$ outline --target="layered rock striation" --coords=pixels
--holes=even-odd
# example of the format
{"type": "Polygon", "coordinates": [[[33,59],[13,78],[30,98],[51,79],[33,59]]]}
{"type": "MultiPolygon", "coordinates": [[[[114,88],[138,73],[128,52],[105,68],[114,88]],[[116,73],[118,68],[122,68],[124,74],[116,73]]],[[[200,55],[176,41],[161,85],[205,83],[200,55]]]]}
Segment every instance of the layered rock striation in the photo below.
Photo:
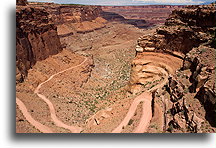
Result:
{"type": "Polygon", "coordinates": [[[96,6],[69,5],[60,5],[52,3],[32,3],[32,2],[27,5],[27,1],[21,0],[17,0],[16,19],[16,54],[17,78],[17,83],[22,82],[27,75],[29,69],[38,61],[43,60],[52,55],[59,53],[63,48],[64,41],[60,42],[60,38],[68,37],[76,33],[83,33],[93,31],[101,28],[105,26],[106,20],[101,17],[100,14],[102,10],[100,7],[96,6]]]}
{"type": "Polygon", "coordinates": [[[125,19],[130,20],[142,20],[146,21],[145,26],[143,23],[142,28],[143,28],[164,23],[166,19],[172,11],[172,10],[183,7],[184,6],[158,5],[145,5],[141,6],[102,6],[102,10],[106,12],[109,12],[115,14],[115,13],[120,15],[124,17],[125,19]]]}
{"type": "MultiPolygon", "coordinates": [[[[58,29],[58,34],[63,37],[71,35],[75,33],[83,33],[92,31],[105,27],[106,21],[106,20],[101,17],[100,14],[102,10],[99,6],[95,6],[75,5],[68,5],[48,4],[43,4],[43,7],[46,8],[50,16],[55,24],[57,25],[58,29]]],[[[37,4],[32,4],[32,6],[37,6],[37,4]]]]}
{"type": "Polygon", "coordinates": [[[149,51],[163,51],[173,53],[179,52],[185,54],[189,52],[192,48],[197,47],[201,44],[213,40],[213,36],[215,28],[215,5],[206,5],[204,6],[192,6],[178,10],[174,10],[166,21],[164,26],[158,28],[154,35],[145,35],[139,38],[138,43],[137,50],[138,52],[149,51]]]}
{"type": "Polygon", "coordinates": [[[138,40],[136,48],[137,55],[132,64],[132,69],[129,92],[139,92],[145,90],[143,88],[153,83],[153,86],[149,86],[147,90],[151,91],[160,81],[159,85],[164,81],[159,79],[159,78],[167,80],[160,86],[161,88],[154,89],[156,96],[162,98],[155,102],[163,102],[161,105],[164,111],[164,132],[215,132],[215,101],[216,103],[215,94],[215,29],[216,15],[215,4],[209,4],[211,5],[195,6],[189,6],[185,8],[173,11],[163,26],[157,29],[155,33],[147,35],[141,36],[138,40]],[[182,60],[182,66],[177,68],[175,60],[171,61],[167,56],[167,54],[182,60]],[[163,65],[159,59],[159,55],[164,53],[164,61],[165,65],[163,65]],[[141,61],[145,61],[145,63],[137,63],[137,58],[141,61]],[[152,61],[148,60],[150,53],[152,56],[152,61]],[[157,75],[158,79],[156,85],[154,82],[157,75]],[[156,66],[157,67],[148,66],[149,64],[156,66]],[[167,74],[161,74],[164,70],[167,74]]]}
{"type": "Polygon", "coordinates": [[[187,53],[184,61],[184,65],[181,71],[183,73],[188,70],[192,71],[191,72],[191,75],[189,75],[190,86],[188,87],[190,93],[194,93],[195,94],[195,98],[197,98],[204,107],[206,112],[205,117],[213,127],[215,127],[216,119],[215,114],[216,116],[216,112],[215,108],[216,106],[215,91],[216,93],[215,86],[215,67],[216,69],[215,62],[215,55],[216,49],[211,47],[212,46],[204,45],[200,45],[199,47],[195,48],[194,48],[188,53],[187,53]]]}
{"type": "Polygon", "coordinates": [[[59,53],[62,49],[59,37],[57,33],[57,28],[56,26],[49,17],[49,15],[47,11],[43,8],[39,7],[35,8],[30,6],[17,6],[16,11],[16,68],[17,66],[16,73],[16,79],[17,83],[22,82],[27,75],[27,70],[31,68],[36,62],[37,61],[43,60],[52,55],[59,53]]]}
{"type": "Polygon", "coordinates": [[[28,0],[16,0],[16,5],[26,6],[28,2],[26,1],[28,0]]]}

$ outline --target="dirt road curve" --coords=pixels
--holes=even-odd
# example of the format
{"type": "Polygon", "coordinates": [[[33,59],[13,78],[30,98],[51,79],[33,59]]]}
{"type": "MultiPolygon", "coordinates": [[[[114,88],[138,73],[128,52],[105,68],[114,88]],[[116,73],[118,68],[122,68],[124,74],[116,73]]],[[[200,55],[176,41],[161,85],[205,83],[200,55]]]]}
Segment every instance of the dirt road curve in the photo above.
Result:
{"type": "Polygon", "coordinates": [[[16,103],[21,111],[22,111],[23,114],[26,119],[31,124],[40,131],[44,133],[53,133],[51,129],[48,127],[44,125],[43,125],[37,121],[33,119],[33,117],[31,116],[23,102],[18,98],[16,98],[16,103]]]}
{"type": "MultiPolygon", "coordinates": [[[[79,63],[81,64],[69,68],[52,75],[45,81],[39,84],[37,88],[35,89],[34,94],[35,92],[38,96],[39,97],[46,102],[50,110],[51,116],[52,119],[57,126],[62,127],[68,129],[73,133],[80,133],[82,129],[83,128],[72,126],[70,126],[65,124],[61,121],[58,118],[55,113],[55,109],[51,101],[43,95],[39,93],[39,90],[42,86],[44,84],[51,80],[51,79],[57,75],[69,70],[73,69],[80,66],[86,62],[87,60],[87,58],[85,58],[82,63],[79,63]]],[[[28,113],[27,109],[24,104],[20,99],[16,98],[16,102],[18,105],[23,114],[28,121],[38,129],[42,132],[45,133],[52,133],[51,129],[34,120],[30,114],[31,113],[28,113]]]]}
{"type": "Polygon", "coordinates": [[[81,127],[70,126],[65,124],[61,121],[58,118],[55,113],[55,109],[51,101],[43,95],[39,93],[39,89],[43,86],[42,85],[48,82],[54,77],[57,75],[69,70],[73,69],[80,66],[86,62],[87,60],[87,58],[85,58],[83,62],[78,65],[74,66],[64,70],[52,75],[45,81],[39,84],[37,88],[36,88],[34,92],[43,100],[46,102],[50,110],[51,116],[52,119],[57,126],[62,127],[68,129],[73,133],[80,133],[82,129],[81,127]]]}
{"type": "MultiPolygon", "coordinates": [[[[141,133],[145,132],[152,117],[151,104],[152,97],[150,92],[145,92],[135,98],[131,105],[127,114],[123,121],[121,122],[117,128],[112,131],[112,133],[121,133],[123,128],[123,127],[127,125],[129,121],[133,116],[139,103],[143,101],[143,110],[139,125],[137,126],[133,132],[134,133],[141,133]]],[[[80,66],[87,61],[86,57],[83,62],[78,65],[69,68],[52,75],[45,81],[39,84],[37,88],[35,89],[34,93],[38,95],[42,100],[46,102],[50,110],[51,116],[52,119],[57,126],[62,127],[68,129],[73,133],[79,133],[82,131],[82,127],[70,126],[65,124],[61,121],[60,121],[56,115],[54,106],[51,101],[42,94],[39,93],[40,88],[46,83],[48,82],[57,75],[80,66]]],[[[16,98],[16,102],[26,119],[27,120],[34,126],[39,130],[44,133],[53,133],[53,131],[48,127],[44,125],[33,119],[22,101],[18,98],[16,98]]]]}
{"type": "Polygon", "coordinates": [[[147,92],[142,93],[142,94],[135,98],[131,105],[127,114],[123,121],[121,122],[117,128],[112,131],[112,133],[121,133],[124,127],[128,124],[129,120],[133,117],[137,107],[139,104],[139,103],[143,101],[144,102],[143,104],[142,117],[141,117],[139,125],[137,126],[133,132],[134,133],[143,133],[145,132],[152,117],[151,102],[152,98],[151,93],[147,92]]]}

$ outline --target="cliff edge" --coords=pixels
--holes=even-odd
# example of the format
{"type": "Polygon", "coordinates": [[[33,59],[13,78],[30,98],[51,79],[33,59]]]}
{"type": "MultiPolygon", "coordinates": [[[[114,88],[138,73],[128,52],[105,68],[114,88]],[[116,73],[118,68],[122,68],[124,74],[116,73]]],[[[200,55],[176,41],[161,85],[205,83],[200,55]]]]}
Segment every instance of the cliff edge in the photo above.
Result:
{"type": "MultiPolygon", "coordinates": [[[[152,34],[142,36],[138,39],[136,49],[137,54],[132,63],[132,68],[131,77],[129,85],[129,91],[132,93],[137,93],[148,90],[155,94],[154,103],[161,107],[164,115],[163,119],[164,123],[162,131],[167,132],[215,132],[215,101],[216,103],[215,94],[215,29],[216,15],[215,4],[209,4],[211,5],[194,6],[190,6],[178,10],[174,10],[162,27],[158,28],[156,32],[152,34]],[[176,62],[180,60],[182,61],[180,63],[176,62]],[[160,87],[156,87],[160,84],[160,87]]],[[[151,127],[148,132],[152,132],[151,127]]],[[[152,110],[156,109],[154,106],[152,110]]]]}
{"type": "Polygon", "coordinates": [[[16,82],[22,82],[27,75],[27,70],[31,68],[36,62],[37,61],[43,60],[52,55],[59,53],[62,49],[59,37],[57,33],[57,27],[49,17],[49,15],[47,11],[43,8],[39,7],[23,6],[17,5],[16,10],[16,68],[17,66],[16,73],[16,82]]]}

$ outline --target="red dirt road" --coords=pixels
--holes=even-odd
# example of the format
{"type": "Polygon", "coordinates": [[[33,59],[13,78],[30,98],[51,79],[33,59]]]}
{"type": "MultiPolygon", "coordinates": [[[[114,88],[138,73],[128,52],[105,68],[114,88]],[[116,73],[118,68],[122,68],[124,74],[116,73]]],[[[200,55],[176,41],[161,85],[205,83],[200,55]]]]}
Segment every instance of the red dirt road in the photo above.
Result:
{"type": "MultiPolygon", "coordinates": [[[[141,117],[139,125],[134,129],[133,133],[144,133],[148,127],[149,124],[152,117],[151,104],[152,96],[150,92],[145,92],[135,98],[131,105],[127,114],[123,121],[121,122],[117,128],[112,131],[112,133],[121,133],[123,128],[127,125],[129,121],[133,116],[139,103],[143,101],[143,106],[142,117],[141,117]]],[[[54,106],[51,101],[42,94],[39,93],[40,88],[46,83],[48,82],[57,75],[80,66],[86,62],[88,58],[85,58],[83,62],[78,65],[69,68],[52,75],[45,81],[39,84],[37,88],[35,89],[34,93],[38,95],[43,101],[45,101],[48,106],[50,110],[51,117],[54,122],[57,126],[62,127],[66,129],[68,129],[73,133],[79,133],[83,130],[82,129],[81,127],[71,126],[67,125],[61,121],[60,121],[56,115],[54,106]]],[[[23,114],[26,119],[27,120],[34,126],[39,130],[44,133],[53,133],[53,131],[48,127],[44,125],[33,119],[22,101],[18,98],[16,98],[16,102],[23,114]]]]}
{"type": "Polygon", "coordinates": [[[70,126],[65,124],[61,121],[58,118],[55,113],[55,109],[51,101],[43,95],[39,93],[39,89],[43,86],[42,85],[50,81],[54,77],[57,75],[69,70],[73,69],[80,66],[86,62],[87,60],[87,58],[85,58],[83,62],[78,65],[74,66],[64,70],[52,75],[45,81],[38,85],[39,86],[35,89],[34,93],[35,92],[38,96],[39,97],[46,102],[50,110],[51,116],[52,119],[57,126],[62,127],[68,129],[73,133],[79,133],[83,130],[82,129],[81,127],[70,126]]]}
{"type": "Polygon", "coordinates": [[[151,102],[152,98],[151,93],[147,92],[142,93],[142,94],[135,98],[131,105],[127,114],[123,121],[119,124],[120,125],[111,132],[114,133],[121,133],[124,127],[128,124],[129,120],[133,117],[137,107],[139,104],[139,103],[143,101],[144,102],[143,105],[142,117],[141,117],[139,125],[137,126],[133,132],[134,133],[144,133],[148,127],[149,124],[152,117],[151,102]]]}
{"type": "Polygon", "coordinates": [[[33,117],[31,116],[23,102],[18,98],[16,96],[16,103],[21,111],[22,111],[23,114],[26,119],[31,124],[36,128],[43,133],[53,133],[53,131],[48,127],[44,125],[33,119],[33,117]]]}
{"type": "MultiPolygon", "coordinates": [[[[39,90],[42,86],[44,84],[51,80],[52,80],[52,78],[59,74],[63,73],[64,72],[75,68],[80,66],[86,62],[87,60],[87,58],[85,58],[82,63],[79,63],[81,64],[69,68],[52,75],[45,81],[39,84],[37,88],[35,89],[34,93],[36,93],[42,100],[46,102],[50,110],[51,116],[52,119],[57,126],[62,127],[68,129],[73,133],[80,133],[82,129],[81,127],[70,126],[65,124],[61,121],[58,118],[55,113],[55,109],[51,101],[43,95],[39,93],[39,90]]],[[[26,119],[27,120],[34,126],[39,130],[44,133],[53,133],[51,129],[44,125],[43,125],[35,120],[34,120],[30,114],[22,101],[18,98],[16,98],[16,102],[23,114],[26,119]]]]}

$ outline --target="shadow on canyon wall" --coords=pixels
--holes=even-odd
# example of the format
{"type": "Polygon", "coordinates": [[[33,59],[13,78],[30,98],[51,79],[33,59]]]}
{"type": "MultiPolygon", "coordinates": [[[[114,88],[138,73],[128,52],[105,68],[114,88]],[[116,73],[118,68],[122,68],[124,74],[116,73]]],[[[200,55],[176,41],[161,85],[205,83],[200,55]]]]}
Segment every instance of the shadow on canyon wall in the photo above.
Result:
{"type": "Polygon", "coordinates": [[[154,24],[151,24],[145,21],[146,20],[138,19],[127,19],[123,17],[123,16],[113,12],[107,12],[103,11],[101,14],[102,17],[108,21],[115,21],[120,22],[125,24],[129,24],[134,26],[140,29],[148,28],[149,27],[153,25],[154,24]]]}

